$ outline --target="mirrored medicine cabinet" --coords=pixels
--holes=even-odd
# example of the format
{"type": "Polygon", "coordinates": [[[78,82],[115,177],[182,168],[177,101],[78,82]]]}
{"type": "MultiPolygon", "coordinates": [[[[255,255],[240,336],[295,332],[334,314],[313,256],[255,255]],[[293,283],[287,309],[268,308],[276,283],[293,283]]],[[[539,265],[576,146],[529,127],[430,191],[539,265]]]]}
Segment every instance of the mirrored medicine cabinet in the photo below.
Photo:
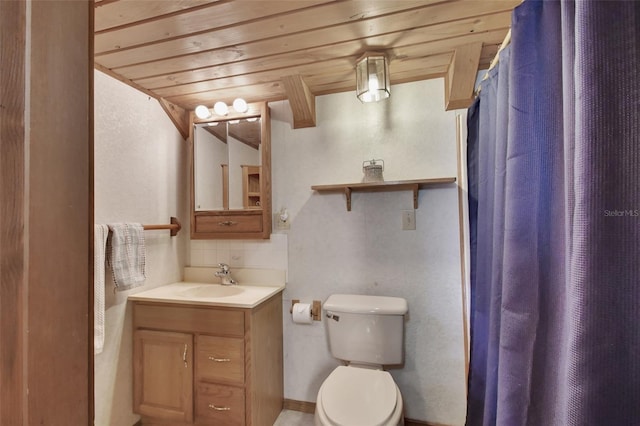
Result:
{"type": "Polygon", "coordinates": [[[269,239],[271,231],[271,166],[270,121],[269,108],[265,102],[249,104],[249,110],[245,113],[230,112],[224,117],[214,116],[208,119],[200,119],[192,112],[190,113],[191,169],[191,239],[269,239]]]}

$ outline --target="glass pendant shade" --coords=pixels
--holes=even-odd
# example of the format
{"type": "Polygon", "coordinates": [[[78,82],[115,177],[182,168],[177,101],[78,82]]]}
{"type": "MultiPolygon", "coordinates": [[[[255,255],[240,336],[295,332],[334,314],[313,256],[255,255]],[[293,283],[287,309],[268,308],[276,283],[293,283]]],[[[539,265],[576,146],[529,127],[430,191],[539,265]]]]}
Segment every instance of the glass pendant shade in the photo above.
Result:
{"type": "Polygon", "coordinates": [[[383,53],[371,52],[367,52],[356,62],[356,91],[358,99],[363,102],[375,102],[386,99],[390,96],[390,81],[387,61],[386,57],[383,53]]]}

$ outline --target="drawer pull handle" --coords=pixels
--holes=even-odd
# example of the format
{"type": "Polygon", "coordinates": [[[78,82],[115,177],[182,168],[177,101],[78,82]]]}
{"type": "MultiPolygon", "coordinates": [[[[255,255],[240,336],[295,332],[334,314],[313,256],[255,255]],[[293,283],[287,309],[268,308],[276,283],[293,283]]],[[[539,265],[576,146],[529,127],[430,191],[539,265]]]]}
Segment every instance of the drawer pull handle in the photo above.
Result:
{"type": "Polygon", "coordinates": [[[228,221],[224,221],[218,222],[219,227],[220,226],[230,226],[237,225],[238,223],[237,221],[233,221],[227,220],[228,221]]]}
{"type": "Polygon", "coordinates": [[[209,356],[208,359],[214,362],[230,362],[231,360],[232,359],[226,358],[217,358],[213,356],[209,356]]]}
{"type": "Polygon", "coordinates": [[[218,411],[229,411],[232,409],[229,407],[219,407],[213,404],[208,404],[208,408],[218,411]]]}

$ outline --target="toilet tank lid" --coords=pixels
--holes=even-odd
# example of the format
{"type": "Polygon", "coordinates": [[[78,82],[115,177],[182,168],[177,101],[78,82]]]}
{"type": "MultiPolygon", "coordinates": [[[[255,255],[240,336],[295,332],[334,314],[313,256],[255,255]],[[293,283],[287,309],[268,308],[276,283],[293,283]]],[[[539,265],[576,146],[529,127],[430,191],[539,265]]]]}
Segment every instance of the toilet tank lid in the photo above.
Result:
{"type": "Polygon", "coordinates": [[[387,315],[404,315],[408,310],[407,302],[404,298],[383,296],[343,294],[333,294],[324,302],[324,309],[328,311],[348,313],[387,315]]]}

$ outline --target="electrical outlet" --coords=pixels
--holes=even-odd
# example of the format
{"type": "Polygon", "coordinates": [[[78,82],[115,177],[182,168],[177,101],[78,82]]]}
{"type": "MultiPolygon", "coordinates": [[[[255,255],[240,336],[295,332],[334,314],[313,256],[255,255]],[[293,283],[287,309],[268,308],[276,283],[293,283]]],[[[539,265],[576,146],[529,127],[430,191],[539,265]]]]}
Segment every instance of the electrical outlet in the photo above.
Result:
{"type": "Polygon", "coordinates": [[[415,210],[403,210],[402,213],[402,230],[415,230],[416,228],[415,215],[415,210]]]}

